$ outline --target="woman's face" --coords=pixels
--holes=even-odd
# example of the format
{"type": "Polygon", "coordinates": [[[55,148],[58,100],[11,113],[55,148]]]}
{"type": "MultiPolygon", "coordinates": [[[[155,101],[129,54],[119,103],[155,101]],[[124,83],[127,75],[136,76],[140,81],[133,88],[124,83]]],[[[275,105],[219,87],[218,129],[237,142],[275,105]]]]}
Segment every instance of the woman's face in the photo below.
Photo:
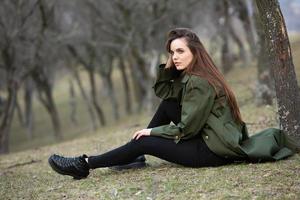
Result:
{"type": "Polygon", "coordinates": [[[170,52],[172,56],[172,60],[177,70],[182,70],[186,69],[191,62],[193,58],[193,55],[189,48],[188,48],[186,40],[183,38],[177,38],[172,41],[170,45],[170,52]]]}

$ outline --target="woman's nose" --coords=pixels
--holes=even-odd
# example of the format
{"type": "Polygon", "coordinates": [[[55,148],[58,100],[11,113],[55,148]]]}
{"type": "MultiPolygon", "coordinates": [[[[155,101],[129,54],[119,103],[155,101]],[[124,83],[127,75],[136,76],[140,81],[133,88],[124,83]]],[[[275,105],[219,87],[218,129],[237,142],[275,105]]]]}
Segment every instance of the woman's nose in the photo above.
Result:
{"type": "Polygon", "coordinates": [[[175,53],[173,56],[173,60],[177,60],[178,58],[178,57],[175,53]]]}

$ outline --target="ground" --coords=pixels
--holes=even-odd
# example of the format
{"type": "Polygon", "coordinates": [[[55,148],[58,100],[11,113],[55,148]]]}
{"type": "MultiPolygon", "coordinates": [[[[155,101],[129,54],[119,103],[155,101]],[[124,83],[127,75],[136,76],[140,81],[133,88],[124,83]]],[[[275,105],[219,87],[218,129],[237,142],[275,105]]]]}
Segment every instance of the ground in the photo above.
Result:
{"type": "MultiPolygon", "coordinates": [[[[89,131],[75,139],[55,144],[0,156],[0,199],[122,199],[242,199],[300,199],[300,153],[287,159],[276,162],[254,164],[246,163],[233,164],[215,168],[186,168],[149,156],[147,158],[149,164],[147,168],[136,170],[129,170],[121,172],[116,172],[106,168],[93,170],[88,178],[78,181],[66,176],[62,176],[52,171],[47,162],[49,154],[58,153],[69,156],[77,156],[82,154],[93,155],[104,152],[125,143],[130,137],[134,131],[145,127],[151,116],[150,114],[132,116],[114,126],[110,126],[94,131],[89,131]]],[[[243,118],[249,124],[248,128],[252,134],[266,127],[277,126],[276,105],[258,107],[254,105],[251,96],[251,86],[255,81],[255,68],[237,68],[226,77],[238,97],[243,118]]],[[[294,62],[296,66],[296,71],[299,72],[300,56],[300,42],[293,42],[294,62]]]]}
{"type": "MultiPolygon", "coordinates": [[[[0,157],[0,197],[3,199],[188,199],[300,199],[300,155],[297,154],[285,160],[276,162],[255,164],[247,163],[242,163],[213,168],[186,168],[149,156],[147,158],[149,165],[147,168],[136,170],[129,170],[121,172],[117,172],[106,168],[93,170],[87,179],[79,180],[73,180],[71,177],[59,175],[52,170],[47,163],[47,159],[51,153],[59,153],[70,156],[75,156],[85,153],[89,155],[93,155],[124,143],[132,132],[138,128],[137,126],[128,127],[127,123],[120,126],[106,131],[106,134],[100,132],[94,135],[50,146],[43,147],[12,154],[0,157]]],[[[137,118],[131,121],[143,123],[137,118]]]]}

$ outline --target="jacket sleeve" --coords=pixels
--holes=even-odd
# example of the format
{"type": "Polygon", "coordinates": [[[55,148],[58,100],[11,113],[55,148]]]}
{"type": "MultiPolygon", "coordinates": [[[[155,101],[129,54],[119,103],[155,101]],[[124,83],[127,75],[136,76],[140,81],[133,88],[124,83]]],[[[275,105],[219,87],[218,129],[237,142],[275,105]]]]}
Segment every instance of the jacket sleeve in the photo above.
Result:
{"type": "Polygon", "coordinates": [[[154,91],[156,95],[157,96],[163,99],[168,99],[166,98],[170,97],[172,89],[172,85],[174,80],[178,74],[178,70],[177,72],[176,68],[165,68],[165,64],[162,64],[158,66],[157,75],[157,79],[153,87],[154,91]]]}
{"type": "Polygon", "coordinates": [[[206,122],[213,106],[215,97],[215,93],[213,88],[209,84],[207,81],[198,77],[194,77],[192,76],[190,80],[186,84],[186,90],[184,94],[182,103],[181,120],[177,125],[170,124],[152,128],[151,135],[155,136],[159,136],[171,139],[174,139],[176,143],[182,138],[187,139],[195,135],[202,129],[206,122]]]}

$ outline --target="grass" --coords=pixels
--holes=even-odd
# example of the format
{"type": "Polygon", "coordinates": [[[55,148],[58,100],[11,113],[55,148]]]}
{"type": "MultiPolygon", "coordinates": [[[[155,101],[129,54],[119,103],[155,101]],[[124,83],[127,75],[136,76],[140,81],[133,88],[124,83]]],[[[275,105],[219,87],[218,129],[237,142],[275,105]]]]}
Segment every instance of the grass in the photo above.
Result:
{"type": "MultiPolygon", "coordinates": [[[[46,162],[50,154],[57,153],[69,156],[75,156],[85,153],[89,155],[93,155],[101,153],[125,143],[130,137],[134,131],[144,127],[150,119],[150,114],[145,113],[141,115],[133,115],[118,123],[94,131],[88,131],[74,139],[55,144],[0,156],[0,199],[149,199],[270,199],[300,199],[300,153],[287,159],[272,163],[251,164],[247,163],[233,164],[215,168],[186,168],[172,164],[154,157],[146,156],[150,166],[144,169],[115,172],[106,168],[93,170],[88,179],[76,181],[69,177],[61,176],[52,171],[46,162]]],[[[277,125],[276,112],[276,105],[271,107],[256,107],[251,101],[251,94],[248,89],[254,83],[256,74],[255,68],[237,68],[228,75],[228,79],[238,97],[243,117],[245,121],[253,124],[248,127],[252,134],[264,128],[277,125]]],[[[292,44],[297,75],[299,81],[300,57],[300,41],[292,44]]],[[[65,98],[60,106],[65,106],[67,100],[65,98]]],[[[44,115],[39,120],[44,123],[42,119],[44,115]]],[[[75,131],[76,127],[70,130],[75,131]]]]}
{"type": "MultiPolygon", "coordinates": [[[[78,123],[77,125],[72,123],[69,116],[71,112],[71,109],[69,103],[69,86],[68,81],[70,77],[67,75],[57,81],[54,87],[53,94],[60,118],[62,131],[64,139],[64,141],[77,137],[81,135],[92,134],[94,133],[91,120],[86,108],[85,103],[82,99],[78,88],[75,85],[77,112],[76,116],[78,123]]],[[[35,125],[33,134],[33,138],[28,137],[26,130],[20,123],[16,115],[15,115],[12,126],[10,137],[10,152],[15,152],[20,151],[34,147],[37,147],[58,142],[54,136],[51,120],[45,109],[37,99],[36,94],[34,97],[33,110],[35,125]]],[[[96,79],[96,84],[99,91],[98,95],[99,103],[105,114],[108,126],[119,125],[113,118],[112,113],[112,108],[108,98],[101,89],[103,83],[96,79]]],[[[123,98],[123,89],[119,73],[116,69],[113,75],[115,82],[115,90],[121,92],[116,92],[118,102],[120,106],[120,117],[125,121],[127,117],[125,113],[124,103],[121,101],[123,98]]],[[[87,94],[90,88],[88,81],[87,75],[84,71],[80,73],[85,89],[87,94]]],[[[22,100],[23,95],[21,92],[18,99],[22,100]]],[[[96,118],[96,124],[100,127],[99,123],[96,118]]]]}
{"type": "Polygon", "coordinates": [[[172,164],[154,157],[147,156],[148,162],[150,166],[144,169],[134,170],[119,172],[112,171],[106,168],[93,170],[88,179],[76,181],[69,177],[59,175],[52,171],[47,163],[48,156],[53,153],[60,153],[64,155],[73,156],[79,155],[85,153],[92,155],[104,152],[125,142],[134,131],[142,127],[134,124],[144,124],[149,119],[148,115],[141,118],[133,117],[126,122],[118,127],[112,127],[103,132],[54,145],[48,146],[11,154],[0,157],[0,195],[2,199],[188,199],[298,199],[300,196],[300,155],[297,154],[288,159],[273,163],[251,164],[247,163],[235,164],[214,168],[186,168],[172,164]],[[17,166],[15,164],[26,164],[17,166]]]}

